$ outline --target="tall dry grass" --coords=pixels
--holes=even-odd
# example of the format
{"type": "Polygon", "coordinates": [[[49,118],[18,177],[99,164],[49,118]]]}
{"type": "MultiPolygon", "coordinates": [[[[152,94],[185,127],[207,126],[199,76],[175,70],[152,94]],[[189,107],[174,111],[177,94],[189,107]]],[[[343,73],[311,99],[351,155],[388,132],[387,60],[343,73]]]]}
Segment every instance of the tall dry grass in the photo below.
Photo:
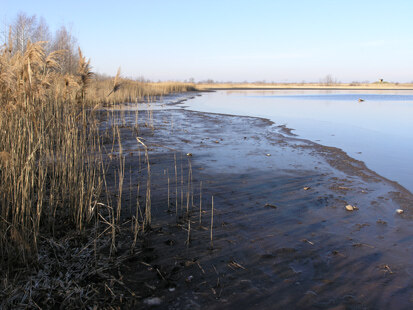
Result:
{"type": "Polygon", "coordinates": [[[10,268],[20,263],[24,264],[36,260],[39,238],[46,236],[60,234],[68,228],[82,232],[87,225],[93,218],[104,183],[104,166],[102,162],[101,142],[97,120],[94,115],[95,108],[102,104],[150,100],[169,93],[191,90],[193,86],[189,84],[171,83],[144,83],[121,78],[119,71],[115,78],[99,79],[92,73],[90,63],[79,50],[78,68],[76,74],[62,76],[60,68],[65,51],[45,52],[45,42],[27,43],[26,52],[13,52],[12,39],[10,34],[9,42],[0,49],[0,265],[4,268],[10,268]]]}
{"type": "Polygon", "coordinates": [[[100,79],[96,78],[92,81],[87,93],[86,99],[88,102],[92,102],[102,104],[125,103],[125,102],[134,103],[146,101],[153,101],[162,96],[173,93],[196,91],[195,85],[190,83],[170,82],[166,82],[152,83],[137,81],[120,77],[120,73],[119,70],[115,78],[100,79]]]}
{"type": "Polygon", "coordinates": [[[82,231],[92,218],[101,188],[101,177],[99,151],[100,144],[96,123],[82,104],[88,85],[84,75],[91,77],[91,72],[84,57],[80,54],[78,76],[63,76],[58,73],[59,59],[65,51],[58,51],[45,55],[44,42],[32,43],[28,41],[26,52],[12,54],[11,43],[3,47],[0,53],[0,198],[0,265],[9,268],[19,263],[27,263],[36,259],[39,239],[44,234],[58,234],[70,227],[82,231]]]}

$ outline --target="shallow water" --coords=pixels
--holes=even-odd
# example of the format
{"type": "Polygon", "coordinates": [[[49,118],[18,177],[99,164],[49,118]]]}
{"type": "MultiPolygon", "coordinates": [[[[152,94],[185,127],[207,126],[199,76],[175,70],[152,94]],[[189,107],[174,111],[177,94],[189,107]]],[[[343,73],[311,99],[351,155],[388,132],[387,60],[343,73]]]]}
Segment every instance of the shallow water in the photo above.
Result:
{"type": "MultiPolygon", "coordinates": [[[[194,309],[221,309],[225,308],[262,309],[411,309],[413,263],[412,254],[411,196],[376,175],[338,150],[321,147],[310,142],[279,135],[279,129],[263,119],[252,117],[237,117],[195,112],[175,108],[153,111],[153,117],[146,113],[141,113],[139,134],[148,146],[151,166],[153,225],[163,223],[159,236],[151,236],[151,248],[144,255],[145,261],[171,275],[173,292],[159,282],[158,274],[152,273],[158,282],[153,281],[137,267],[135,261],[121,272],[136,286],[136,279],[140,279],[139,288],[145,287],[142,282],[159,287],[159,291],[148,293],[163,297],[164,303],[178,310],[195,301],[194,309]],[[194,173],[195,204],[190,207],[198,209],[202,182],[202,224],[208,225],[209,215],[208,210],[214,196],[214,247],[210,248],[210,230],[198,226],[198,212],[193,213],[190,246],[183,245],[188,233],[176,226],[174,211],[181,214],[189,200],[190,189],[184,180],[189,180],[189,170],[181,170],[190,163],[194,173]],[[347,204],[357,205],[358,210],[351,212],[345,210],[347,204]],[[167,207],[171,192],[172,212],[165,212],[167,207]],[[399,208],[406,210],[401,216],[394,211],[399,208]],[[238,262],[243,268],[231,266],[231,262],[238,262]],[[144,124],[153,121],[153,130],[144,124]],[[178,175],[173,165],[178,166],[178,175]]],[[[125,112],[125,125],[121,127],[123,149],[126,156],[125,180],[136,180],[141,158],[135,138],[135,113],[125,112]]],[[[131,197],[125,192],[124,198],[131,197]]]]}
{"type": "Polygon", "coordinates": [[[207,93],[187,101],[186,105],[192,110],[207,112],[263,117],[274,121],[276,125],[285,125],[294,129],[294,133],[302,138],[312,140],[324,145],[337,147],[342,149],[353,158],[364,161],[369,168],[389,179],[397,182],[413,193],[413,165],[410,160],[413,156],[413,91],[391,90],[366,91],[330,90],[248,90],[236,91],[232,90],[207,93]],[[359,97],[365,101],[359,102],[359,97]]]}

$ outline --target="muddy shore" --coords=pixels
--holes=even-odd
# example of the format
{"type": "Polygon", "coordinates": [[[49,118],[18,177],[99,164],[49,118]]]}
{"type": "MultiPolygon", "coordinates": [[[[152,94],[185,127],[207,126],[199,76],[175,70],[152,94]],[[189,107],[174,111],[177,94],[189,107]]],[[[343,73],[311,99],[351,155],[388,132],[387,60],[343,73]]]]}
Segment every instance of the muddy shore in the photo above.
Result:
{"type": "MultiPolygon", "coordinates": [[[[195,309],[253,308],[274,309],[285,307],[297,309],[411,309],[413,301],[413,280],[411,207],[413,199],[412,194],[397,184],[383,178],[367,168],[364,164],[349,157],[339,149],[327,147],[295,137],[290,130],[264,119],[202,113],[177,108],[169,109],[167,104],[165,109],[139,114],[141,125],[138,133],[132,130],[136,116],[133,111],[123,111],[122,146],[125,154],[126,180],[137,180],[142,155],[136,142],[136,133],[148,145],[151,168],[152,211],[153,221],[152,229],[141,245],[139,258],[119,266],[123,281],[133,294],[126,294],[122,305],[126,308],[195,309]],[[213,196],[214,203],[213,231],[211,240],[211,202],[213,196]],[[350,204],[356,208],[348,212],[345,207],[350,204]],[[404,210],[402,214],[395,213],[398,208],[404,210]]],[[[132,188],[136,188],[136,182],[131,181],[123,206],[136,200],[132,188]]],[[[141,193],[146,187],[141,184],[141,193]]]]}
{"type": "Polygon", "coordinates": [[[106,179],[105,190],[109,195],[102,198],[100,221],[85,234],[63,234],[61,239],[46,239],[42,242],[38,266],[27,275],[21,274],[21,280],[0,293],[0,308],[30,307],[78,309],[83,308],[122,309],[354,309],[410,309],[413,303],[412,194],[399,185],[384,178],[367,168],[362,162],[352,159],[339,149],[320,145],[295,136],[290,129],[265,119],[196,112],[184,107],[185,101],[196,93],[168,97],[148,110],[146,105],[141,105],[138,114],[132,105],[100,111],[106,179]],[[141,218],[150,196],[152,221],[134,244],[134,218],[141,218]],[[121,204],[121,223],[112,230],[104,211],[121,204]],[[136,137],[148,148],[150,178],[144,149],[136,137]],[[123,166],[123,184],[119,192],[120,166],[123,166]],[[354,206],[353,211],[346,211],[346,205],[354,206]],[[113,131],[114,122],[120,127],[113,131]]]}

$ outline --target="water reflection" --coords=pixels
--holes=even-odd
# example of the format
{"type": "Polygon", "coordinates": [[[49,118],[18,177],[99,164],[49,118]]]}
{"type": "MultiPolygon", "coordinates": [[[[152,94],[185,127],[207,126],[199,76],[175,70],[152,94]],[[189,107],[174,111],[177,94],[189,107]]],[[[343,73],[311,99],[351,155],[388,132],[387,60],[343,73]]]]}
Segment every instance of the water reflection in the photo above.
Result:
{"type": "Polygon", "coordinates": [[[386,90],[371,91],[361,90],[357,91],[337,90],[262,90],[258,91],[248,90],[236,91],[232,90],[207,93],[188,101],[190,109],[207,112],[254,116],[269,118],[277,124],[283,124],[295,129],[295,133],[304,138],[319,142],[324,145],[333,146],[341,148],[354,158],[364,161],[368,167],[388,178],[396,181],[413,192],[413,165],[410,161],[413,156],[413,91],[394,90],[390,91],[386,90]],[[359,97],[365,101],[359,102],[359,97]]]}

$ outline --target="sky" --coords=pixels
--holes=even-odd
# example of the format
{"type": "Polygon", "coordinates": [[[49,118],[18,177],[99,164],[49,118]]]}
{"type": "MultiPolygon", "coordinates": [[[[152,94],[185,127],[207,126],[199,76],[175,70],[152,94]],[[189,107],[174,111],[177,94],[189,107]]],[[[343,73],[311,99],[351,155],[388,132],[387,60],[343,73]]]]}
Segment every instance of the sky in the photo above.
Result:
{"type": "Polygon", "coordinates": [[[31,0],[0,0],[0,22],[12,23],[19,12],[44,17],[52,31],[64,25],[71,29],[85,55],[90,58],[95,72],[115,75],[119,66],[124,77],[142,77],[153,80],[186,80],[192,78],[196,81],[211,79],[218,81],[317,82],[329,75],[340,82],[365,81],[372,82],[382,78],[386,81],[413,82],[413,0],[407,0],[336,0],[219,0],[156,0],[118,1],[92,0],[53,1],[31,0]]]}

